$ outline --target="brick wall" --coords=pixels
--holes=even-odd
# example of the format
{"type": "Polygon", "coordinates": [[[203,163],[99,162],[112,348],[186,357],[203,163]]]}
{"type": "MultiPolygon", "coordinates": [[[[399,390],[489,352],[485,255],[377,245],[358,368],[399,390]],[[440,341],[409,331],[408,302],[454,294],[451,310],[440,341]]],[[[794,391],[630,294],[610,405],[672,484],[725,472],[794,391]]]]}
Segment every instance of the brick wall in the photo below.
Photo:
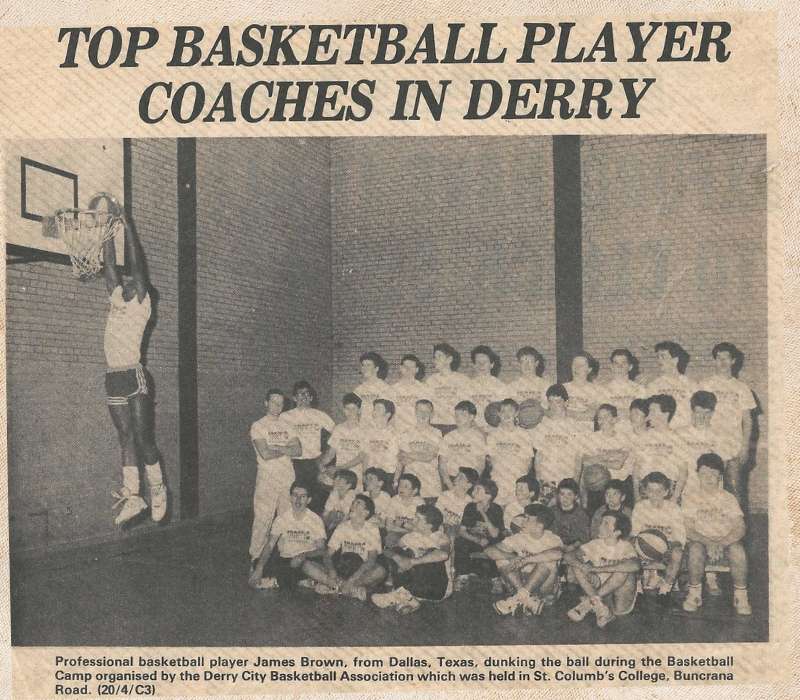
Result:
{"type": "Polygon", "coordinates": [[[333,386],[336,399],[358,383],[358,354],[373,348],[391,362],[393,381],[401,354],[414,351],[432,369],[431,351],[433,343],[445,339],[467,356],[463,366],[469,371],[468,351],[476,344],[489,343],[501,356],[504,366],[501,378],[509,381],[516,373],[514,354],[522,344],[533,344],[545,355],[549,369],[555,370],[553,243],[552,147],[550,138],[467,138],[334,139],[331,148],[332,265],[335,338],[333,386]]]}
{"type": "MultiPolygon", "coordinates": [[[[587,137],[582,139],[582,175],[584,335],[585,347],[607,366],[608,354],[616,347],[629,347],[640,357],[643,373],[655,373],[653,345],[661,339],[675,339],[692,355],[687,374],[699,378],[712,372],[711,347],[722,339],[732,341],[745,352],[747,360],[740,378],[750,383],[764,408],[767,404],[766,138],[759,136],[665,136],[661,137],[587,137]]],[[[761,416],[760,464],[751,477],[751,503],[756,510],[766,508],[766,416],[761,416]]]]}
{"type": "MultiPolygon", "coordinates": [[[[12,547],[32,547],[90,538],[112,538],[120,536],[111,523],[111,494],[120,484],[118,441],[104,402],[104,376],[103,333],[108,304],[103,280],[82,283],[74,278],[68,266],[49,263],[18,264],[7,268],[7,361],[9,416],[9,480],[12,547]]],[[[152,283],[159,293],[158,320],[149,342],[148,365],[157,386],[157,439],[171,485],[177,483],[176,327],[175,323],[177,227],[175,211],[175,141],[135,141],[132,146],[133,215],[149,262],[152,283]]]]}
{"type": "Polygon", "coordinates": [[[265,389],[273,385],[290,391],[292,383],[304,377],[318,389],[321,408],[330,408],[332,324],[331,320],[329,147],[327,139],[201,139],[197,141],[198,295],[198,380],[200,436],[200,513],[218,512],[246,505],[251,497],[255,462],[249,440],[249,425],[264,414],[265,389]]]}

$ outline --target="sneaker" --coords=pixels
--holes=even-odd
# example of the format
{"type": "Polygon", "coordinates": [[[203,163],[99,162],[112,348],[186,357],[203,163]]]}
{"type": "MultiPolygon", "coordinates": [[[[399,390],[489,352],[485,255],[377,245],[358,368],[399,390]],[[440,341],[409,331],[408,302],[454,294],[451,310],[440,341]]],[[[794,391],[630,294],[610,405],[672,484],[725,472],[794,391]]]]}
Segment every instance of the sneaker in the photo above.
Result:
{"type": "Polygon", "coordinates": [[[689,591],[682,605],[684,611],[689,612],[696,612],[702,605],[702,590],[701,586],[695,586],[693,585],[689,587],[689,591]]]}
{"type": "Polygon", "coordinates": [[[352,596],[354,598],[361,601],[366,601],[367,597],[367,593],[366,588],[362,586],[358,586],[353,589],[352,596]]]}
{"type": "Polygon", "coordinates": [[[122,525],[130,520],[147,508],[147,503],[137,494],[132,494],[129,489],[124,487],[119,491],[112,494],[117,500],[112,507],[112,510],[121,505],[123,506],[113,522],[117,525],[122,525]]]}
{"type": "Polygon", "coordinates": [[[513,615],[517,610],[521,604],[518,594],[516,594],[509,597],[494,602],[493,606],[496,612],[500,615],[513,615]]]}
{"type": "Polygon", "coordinates": [[[277,579],[273,577],[264,577],[257,582],[255,586],[257,589],[266,590],[274,590],[279,588],[279,585],[277,579]]]}
{"type": "Polygon", "coordinates": [[[314,589],[318,594],[323,595],[335,595],[339,593],[339,589],[320,583],[316,583],[314,589]]]}
{"type": "Polygon", "coordinates": [[[536,616],[540,615],[544,607],[544,601],[537,596],[527,595],[528,596],[523,596],[522,609],[524,615],[529,616],[536,616]]]}
{"type": "Polygon", "coordinates": [[[710,572],[706,574],[706,585],[708,594],[712,596],[719,596],[722,594],[722,590],[719,585],[717,574],[716,572],[710,572]]]}
{"type": "Polygon", "coordinates": [[[407,590],[402,587],[385,593],[372,595],[371,600],[377,607],[382,608],[396,607],[403,603],[407,602],[412,596],[407,590]]]}
{"type": "Polygon", "coordinates": [[[599,628],[603,628],[615,618],[613,612],[599,599],[594,602],[590,603],[593,611],[595,612],[597,625],[599,628]]]}
{"type": "Polygon", "coordinates": [[[590,599],[585,595],[581,600],[578,605],[568,611],[567,615],[569,619],[575,622],[581,622],[592,610],[592,605],[590,599]]]}
{"type": "Polygon", "coordinates": [[[167,488],[165,484],[161,483],[160,484],[150,485],[149,490],[150,499],[151,519],[155,522],[159,522],[165,517],[167,509],[167,488]]]}
{"type": "Polygon", "coordinates": [[[735,610],[738,615],[748,616],[753,614],[749,601],[747,588],[743,589],[734,589],[734,597],[733,601],[735,610]]]}
{"type": "Polygon", "coordinates": [[[300,580],[297,584],[299,588],[300,587],[312,590],[317,590],[318,586],[317,582],[312,579],[308,578],[300,580]]]}
{"type": "Polygon", "coordinates": [[[397,607],[397,611],[401,614],[405,615],[410,614],[418,610],[421,606],[420,602],[416,597],[411,597],[410,599],[401,603],[397,607]]]}

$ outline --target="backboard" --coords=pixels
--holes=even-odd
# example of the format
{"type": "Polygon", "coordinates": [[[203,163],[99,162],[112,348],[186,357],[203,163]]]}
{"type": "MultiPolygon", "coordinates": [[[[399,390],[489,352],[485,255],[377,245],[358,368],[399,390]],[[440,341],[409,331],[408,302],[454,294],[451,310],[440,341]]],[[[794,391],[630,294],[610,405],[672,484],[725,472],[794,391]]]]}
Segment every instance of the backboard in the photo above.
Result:
{"type": "MultiPolygon", "coordinates": [[[[45,259],[68,263],[66,249],[55,228],[48,219],[57,209],[87,207],[89,198],[97,192],[110,192],[124,205],[126,194],[126,168],[125,147],[122,139],[42,140],[8,141],[3,145],[3,226],[11,262],[45,259]]],[[[118,265],[124,265],[124,234],[120,233],[115,237],[118,265]]]]}

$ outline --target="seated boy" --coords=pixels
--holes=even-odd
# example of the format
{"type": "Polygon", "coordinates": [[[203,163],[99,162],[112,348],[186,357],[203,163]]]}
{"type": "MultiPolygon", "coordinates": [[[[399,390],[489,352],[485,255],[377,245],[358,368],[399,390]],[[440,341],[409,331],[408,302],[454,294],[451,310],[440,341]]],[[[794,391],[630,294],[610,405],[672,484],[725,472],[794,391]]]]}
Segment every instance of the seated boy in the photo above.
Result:
{"type": "Polygon", "coordinates": [[[381,469],[374,467],[370,467],[364,473],[364,478],[365,494],[370,497],[374,505],[374,515],[369,519],[380,528],[385,528],[386,518],[392,498],[386,490],[386,484],[391,480],[391,476],[381,469]]]}
{"type": "Polygon", "coordinates": [[[520,607],[527,614],[539,615],[545,602],[554,599],[558,590],[557,568],[563,552],[563,544],[560,538],[548,529],[553,525],[553,514],[549,508],[541,504],[530,504],[525,509],[525,518],[521,526],[521,532],[506,538],[497,544],[487,547],[485,551],[489,558],[495,561],[503,581],[512,595],[493,604],[497,614],[506,615],[514,614],[520,607]]]}
{"type": "Polygon", "coordinates": [[[590,611],[595,613],[597,626],[603,628],[618,615],[626,615],[632,611],[636,600],[636,574],[639,569],[638,555],[628,539],[631,528],[630,518],[618,511],[608,511],[600,518],[599,537],[566,554],[564,558],[571,574],[585,594],[577,606],[568,611],[569,620],[582,621],[590,611]]]}
{"type": "Polygon", "coordinates": [[[702,605],[702,579],[707,561],[721,561],[726,559],[730,567],[734,586],[733,597],[734,608],[739,615],[751,615],[752,611],[748,598],[747,582],[748,566],[747,557],[742,542],[745,532],[745,526],[743,514],[735,496],[722,488],[725,464],[721,457],[714,453],[705,453],[697,459],[697,474],[698,488],[686,494],[683,505],[683,512],[686,529],[688,554],[689,590],[683,605],[685,611],[694,612],[702,605]]]}
{"type": "Polygon", "coordinates": [[[398,494],[392,497],[385,513],[386,546],[390,547],[398,543],[402,537],[412,531],[418,508],[424,502],[419,495],[420,485],[419,479],[414,474],[403,474],[398,484],[398,494]]]}
{"type": "Polygon", "coordinates": [[[403,614],[409,613],[419,609],[422,600],[438,601],[444,599],[448,593],[449,581],[446,564],[450,556],[450,539],[442,530],[443,516],[435,506],[422,505],[417,508],[417,513],[413,527],[413,531],[403,536],[398,547],[385,550],[384,554],[395,588],[388,593],[372,595],[371,600],[379,608],[394,607],[403,614]]]}
{"type": "Polygon", "coordinates": [[[452,488],[438,497],[435,505],[443,515],[445,531],[454,538],[461,521],[466,507],[471,501],[471,492],[473,487],[479,480],[478,471],[469,467],[460,467],[452,483],[452,488]]]}
{"type": "Polygon", "coordinates": [[[559,481],[556,504],[552,510],[554,518],[552,530],[562,539],[565,551],[577,549],[580,545],[589,541],[590,533],[590,522],[588,516],[579,503],[579,489],[577,480],[570,478],[559,481]]]}
{"type": "Polygon", "coordinates": [[[303,566],[307,560],[325,554],[325,530],[323,522],[318,515],[307,509],[311,498],[306,483],[294,482],[290,489],[290,499],[291,507],[276,518],[272,525],[268,542],[254,564],[248,582],[253,588],[272,589],[276,588],[293,589],[303,577],[303,566]],[[269,574],[265,579],[264,573],[269,574]]]}
{"type": "MultiPolygon", "coordinates": [[[[671,592],[680,567],[686,536],[683,515],[678,505],[669,498],[672,482],[667,476],[657,471],[646,475],[642,481],[644,497],[636,503],[632,515],[632,535],[636,536],[643,531],[651,529],[660,531],[669,543],[662,562],[667,567],[663,577],[654,576],[652,580],[645,580],[644,588],[655,588],[659,594],[665,595],[671,592]]],[[[648,562],[642,561],[643,566],[648,562]]]]}
{"type": "Polygon", "coordinates": [[[592,517],[590,524],[590,538],[593,540],[599,538],[600,526],[601,522],[604,515],[610,512],[620,512],[624,514],[629,518],[632,516],[632,509],[626,505],[628,497],[628,493],[626,482],[618,479],[612,479],[606,485],[604,492],[604,505],[597,509],[592,517]]]}
{"type": "Polygon", "coordinates": [[[480,576],[491,579],[497,575],[496,567],[491,559],[473,558],[472,554],[483,552],[486,547],[499,541],[503,534],[503,513],[501,507],[493,502],[499,491],[495,481],[483,480],[474,485],[472,489],[472,501],[466,505],[454,544],[454,567],[456,575],[456,588],[465,587],[469,576],[480,576]]]}
{"type": "Polygon", "coordinates": [[[531,475],[525,475],[517,479],[515,485],[515,495],[514,500],[510,501],[504,508],[503,517],[506,535],[513,534],[520,532],[519,519],[524,517],[524,510],[526,506],[535,502],[538,500],[540,491],[538,481],[531,475]]]}
{"type": "Polygon", "coordinates": [[[381,582],[386,577],[386,572],[375,560],[382,549],[380,533],[377,526],[368,520],[374,515],[374,504],[368,496],[359,493],[354,499],[350,511],[349,519],[339,524],[330,539],[322,564],[312,561],[306,561],[302,567],[307,576],[322,585],[316,589],[322,593],[337,593],[366,601],[367,589],[381,582]]]}
{"type": "Polygon", "coordinates": [[[326,501],[323,513],[323,519],[327,531],[330,532],[347,517],[356,494],[357,477],[354,471],[346,469],[340,469],[335,472],[333,483],[333,488],[326,501]]]}

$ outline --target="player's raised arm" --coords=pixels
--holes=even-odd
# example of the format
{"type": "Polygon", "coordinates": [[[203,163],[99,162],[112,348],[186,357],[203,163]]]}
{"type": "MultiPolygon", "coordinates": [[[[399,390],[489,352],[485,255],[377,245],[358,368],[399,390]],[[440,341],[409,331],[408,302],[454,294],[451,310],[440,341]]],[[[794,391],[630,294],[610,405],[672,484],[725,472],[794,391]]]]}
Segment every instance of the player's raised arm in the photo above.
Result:
{"type": "Polygon", "coordinates": [[[110,238],[104,242],[102,251],[103,255],[103,264],[104,278],[106,282],[107,290],[110,295],[116,287],[121,285],[121,276],[116,265],[116,252],[114,239],[110,238]]]}
{"type": "Polygon", "coordinates": [[[139,239],[133,224],[127,217],[123,211],[121,215],[128,244],[128,251],[131,275],[135,285],[138,299],[141,303],[147,294],[149,289],[149,281],[143,253],[139,239]]]}

